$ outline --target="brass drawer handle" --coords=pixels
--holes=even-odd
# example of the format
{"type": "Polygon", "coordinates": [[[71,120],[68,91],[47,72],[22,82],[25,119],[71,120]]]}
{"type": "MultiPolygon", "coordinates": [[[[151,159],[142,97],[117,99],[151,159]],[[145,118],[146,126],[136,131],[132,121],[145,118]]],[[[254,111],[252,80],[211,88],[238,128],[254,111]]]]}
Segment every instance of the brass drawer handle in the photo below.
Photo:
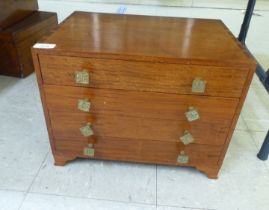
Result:
{"type": "Polygon", "coordinates": [[[82,99],[84,100],[80,99],[78,101],[78,109],[85,112],[89,112],[91,107],[91,102],[87,99],[82,99]]]}
{"type": "Polygon", "coordinates": [[[76,71],[75,74],[75,83],[78,84],[85,85],[89,85],[90,81],[90,75],[88,71],[87,70],[83,70],[81,71],[76,71]]]}
{"type": "Polygon", "coordinates": [[[189,161],[189,156],[184,153],[186,152],[182,151],[181,150],[180,154],[177,159],[177,163],[183,164],[187,164],[189,161]]]}
{"type": "Polygon", "coordinates": [[[91,123],[87,123],[87,125],[81,128],[80,129],[81,134],[85,137],[88,137],[94,135],[94,133],[91,126],[91,123]]]}
{"type": "Polygon", "coordinates": [[[188,121],[191,122],[195,121],[199,119],[200,119],[200,114],[199,116],[198,110],[193,107],[189,107],[189,109],[186,113],[185,111],[185,115],[188,121]]]}
{"type": "Polygon", "coordinates": [[[95,151],[94,147],[93,149],[93,144],[88,144],[88,147],[85,147],[83,151],[83,154],[86,156],[90,157],[94,157],[95,151]]]}
{"type": "Polygon", "coordinates": [[[192,86],[192,92],[195,93],[205,93],[206,87],[206,83],[207,83],[206,81],[199,78],[195,78],[193,81],[192,86]]]}
{"type": "Polygon", "coordinates": [[[194,142],[194,139],[190,132],[186,131],[184,131],[184,133],[180,138],[181,142],[185,145],[186,145],[190,144],[194,142]]]}

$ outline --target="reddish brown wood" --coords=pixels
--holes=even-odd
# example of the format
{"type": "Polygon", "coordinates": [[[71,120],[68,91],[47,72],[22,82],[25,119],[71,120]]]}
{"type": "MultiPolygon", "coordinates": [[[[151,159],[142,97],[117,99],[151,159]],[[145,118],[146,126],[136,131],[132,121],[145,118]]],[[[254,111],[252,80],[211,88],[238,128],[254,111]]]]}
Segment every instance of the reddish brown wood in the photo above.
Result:
{"type": "MultiPolygon", "coordinates": [[[[50,145],[55,161],[55,165],[64,165],[68,159],[69,160],[73,160],[70,157],[66,158],[61,158],[58,162],[57,160],[59,159],[55,156],[57,155],[56,152],[54,139],[51,126],[50,121],[49,115],[46,103],[46,100],[42,84],[41,70],[40,67],[37,54],[35,54],[34,52],[32,53],[33,63],[35,68],[38,86],[39,86],[40,94],[41,99],[43,107],[45,120],[46,120],[46,124],[48,132],[49,139],[50,145]],[[63,160],[61,159],[65,159],[63,160]],[[65,160],[66,159],[66,161],[65,160]]],[[[63,157],[62,153],[61,156],[63,157]]]]}
{"type": "Polygon", "coordinates": [[[57,24],[57,17],[56,13],[40,12],[36,12],[16,24],[11,26],[0,32],[0,60],[1,58],[0,67],[0,74],[19,77],[24,77],[28,75],[34,71],[31,55],[31,46],[39,40],[45,35],[46,35],[56,28],[57,24]]]}
{"type": "Polygon", "coordinates": [[[195,139],[195,143],[214,145],[222,145],[226,137],[227,129],[230,124],[237,103],[237,99],[224,99],[203,97],[199,98],[195,96],[188,96],[169,94],[140,92],[85,88],[45,85],[44,89],[51,117],[52,124],[55,138],[62,137],[74,139],[85,139],[80,133],[79,128],[84,126],[88,122],[92,122],[97,135],[101,135],[122,138],[137,138],[179,142],[179,138],[183,134],[184,130],[190,131],[195,139]],[[190,123],[186,121],[185,113],[190,106],[194,106],[199,112],[201,119],[196,122],[190,123]],[[86,98],[90,99],[92,106],[91,110],[92,116],[88,113],[80,111],[77,107],[78,99],[84,99],[86,98]],[[221,107],[221,109],[215,109],[215,107],[221,107]]]}
{"type": "Polygon", "coordinates": [[[185,113],[191,106],[196,108],[201,116],[201,120],[199,121],[210,123],[221,123],[230,122],[234,115],[239,99],[229,98],[199,97],[191,95],[168,94],[152,92],[123,91],[119,90],[107,89],[83,88],[79,87],[64,86],[44,85],[44,89],[47,100],[46,101],[51,112],[75,112],[87,114],[89,112],[85,112],[78,109],[78,100],[83,99],[87,99],[90,101],[91,105],[90,113],[95,114],[110,114],[112,113],[117,115],[130,117],[151,118],[186,121],[185,113]]]}
{"type": "Polygon", "coordinates": [[[133,90],[148,91],[169,93],[188,94],[192,94],[191,88],[193,80],[198,77],[207,81],[207,89],[204,95],[212,96],[239,97],[241,94],[243,85],[247,76],[247,72],[243,69],[237,69],[225,67],[200,66],[194,65],[183,65],[163,63],[138,62],[111,60],[71,57],[55,56],[41,55],[39,57],[42,70],[42,76],[45,84],[68,85],[77,86],[74,79],[74,72],[84,69],[89,70],[91,81],[89,87],[114,89],[133,90]]]}
{"type": "Polygon", "coordinates": [[[77,158],[77,157],[76,153],[75,155],[67,154],[69,155],[61,153],[57,153],[55,154],[54,155],[54,165],[59,166],[63,166],[69,161],[73,160],[77,158]]]}
{"type": "Polygon", "coordinates": [[[223,147],[223,148],[219,161],[218,165],[222,165],[223,162],[230,142],[233,135],[233,132],[236,126],[236,124],[239,118],[240,114],[241,111],[249,89],[256,68],[255,67],[251,69],[250,70],[248,76],[248,77],[244,86],[244,88],[242,94],[240,98],[240,103],[239,101],[238,105],[236,109],[236,112],[234,116],[234,118],[230,126],[230,130],[227,136],[227,138],[223,147]]]}
{"type": "MultiPolygon", "coordinates": [[[[96,142],[94,145],[95,151],[95,155],[94,159],[98,159],[119,160],[123,161],[125,160],[133,162],[156,163],[160,164],[192,166],[206,166],[207,164],[212,165],[217,165],[217,164],[222,147],[218,146],[209,146],[193,144],[187,147],[175,142],[170,142],[154,141],[135,139],[122,139],[107,137],[96,137],[96,142]],[[184,150],[187,155],[189,155],[190,160],[188,164],[181,164],[177,163],[177,158],[181,151],[184,150]]],[[[86,157],[83,153],[83,149],[88,145],[83,141],[77,140],[77,143],[71,140],[65,139],[59,139],[55,138],[55,142],[56,148],[59,153],[68,154],[71,158],[73,154],[82,157],[86,157]]],[[[67,156],[65,160],[69,160],[67,156]]]]}
{"type": "Polygon", "coordinates": [[[170,61],[175,59],[183,61],[188,64],[192,62],[211,64],[225,63],[241,64],[245,66],[255,63],[248,53],[241,47],[239,42],[233,37],[231,33],[220,20],[212,20],[185,18],[145,16],[135,15],[127,15],[122,18],[122,15],[75,12],[60,26],[62,27],[46,40],[46,42],[53,43],[57,43],[56,51],[63,54],[68,49],[69,52],[76,53],[98,54],[110,56],[115,55],[122,58],[133,59],[138,58],[139,60],[155,58],[158,60],[170,61]],[[63,40],[63,34],[65,34],[65,38],[63,40]]]}
{"type": "Polygon", "coordinates": [[[34,12],[38,10],[38,5],[37,0],[26,0],[28,1],[22,0],[1,0],[0,3],[1,12],[0,13],[0,31],[10,26],[19,21],[20,21],[34,12]]]}
{"type": "Polygon", "coordinates": [[[240,45],[224,25],[220,21],[174,18],[85,13],[76,12],[63,23],[58,30],[46,39],[43,43],[56,43],[56,49],[33,49],[33,55],[53,153],[56,165],[63,165],[68,161],[77,157],[88,158],[83,152],[89,143],[93,145],[95,152],[94,159],[114,160],[196,167],[210,178],[217,178],[248,89],[255,69],[256,62],[240,45]],[[89,70],[91,81],[89,86],[80,86],[74,83],[74,72],[83,69],[89,70]],[[205,94],[193,94],[191,90],[192,80],[197,77],[201,77],[208,82],[205,94]],[[191,123],[186,120],[184,113],[189,106],[193,106],[199,110],[201,119],[191,123]],[[195,142],[185,146],[179,141],[179,137],[185,129],[190,130],[195,138],[195,142]],[[90,113],[77,110],[77,100],[87,98],[92,102],[92,108],[90,113]],[[91,121],[95,136],[83,137],[79,129],[87,123],[91,121]],[[177,157],[182,150],[189,156],[189,162],[185,164],[177,164],[177,157]]]}
{"type": "Polygon", "coordinates": [[[93,116],[75,113],[54,113],[50,112],[51,125],[53,130],[53,134],[55,138],[81,139],[88,139],[81,135],[79,128],[86,126],[88,122],[92,123],[92,127],[94,131],[95,135],[119,138],[136,139],[143,139],[176,142],[180,142],[180,138],[186,129],[194,136],[194,142],[198,144],[217,145],[223,145],[225,140],[230,123],[229,121],[216,123],[205,122],[201,121],[199,122],[187,123],[186,121],[157,119],[147,118],[129,117],[122,114],[113,114],[113,113],[105,115],[94,114],[93,116]]]}

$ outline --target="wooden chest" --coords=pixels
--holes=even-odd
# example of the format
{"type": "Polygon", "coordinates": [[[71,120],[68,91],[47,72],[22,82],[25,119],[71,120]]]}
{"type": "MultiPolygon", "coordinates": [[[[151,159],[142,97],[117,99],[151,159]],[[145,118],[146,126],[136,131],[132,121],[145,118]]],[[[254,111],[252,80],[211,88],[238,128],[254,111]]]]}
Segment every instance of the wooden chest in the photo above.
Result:
{"type": "Polygon", "coordinates": [[[14,24],[19,21],[20,21],[34,12],[38,10],[38,5],[37,0],[26,0],[28,1],[22,0],[1,0],[0,3],[0,11],[1,9],[0,16],[0,31],[14,24]]]}
{"type": "Polygon", "coordinates": [[[0,32],[0,74],[19,77],[24,77],[28,75],[34,71],[31,53],[31,47],[41,38],[46,35],[52,30],[56,28],[58,24],[57,17],[57,13],[43,12],[35,12],[22,20],[6,28],[0,32]]]}
{"type": "Polygon", "coordinates": [[[140,162],[195,167],[207,174],[209,178],[217,178],[221,166],[250,84],[256,65],[254,61],[220,20],[211,20],[123,15],[89,13],[75,12],[61,25],[57,31],[46,39],[43,44],[57,44],[53,45],[40,46],[32,50],[52,150],[56,165],[63,165],[68,161],[78,157],[83,158],[140,162]]]}

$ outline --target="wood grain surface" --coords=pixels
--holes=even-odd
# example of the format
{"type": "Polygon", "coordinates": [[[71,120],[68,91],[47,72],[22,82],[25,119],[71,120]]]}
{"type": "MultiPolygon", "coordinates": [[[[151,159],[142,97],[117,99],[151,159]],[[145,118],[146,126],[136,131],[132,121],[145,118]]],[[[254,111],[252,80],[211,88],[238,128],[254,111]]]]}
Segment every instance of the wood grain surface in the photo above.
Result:
{"type": "MultiPolygon", "coordinates": [[[[165,164],[174,165],[193,166],[206,165],[217,165],[221,149],[221,147],[217,146],[209,146],[199,145],[193,144],[187,147],[182,146],[175,142],[150,141],[140,140],[139,139],[135,140],[122,139],[103,137],[97,137],[97,141],[94,145],[95,150],[95,154],[94,158],[98,159],[115,160],[138,162],[151,163],[165,164]],[[177,158],[181,151],[185,151],[185,152],[189,157],[189,164],[177,164],[177,158]]],[[[63,139],[56,139],[55,142],[57,153],[58,154],[76,155],[80,157],[89,158],[83,155],[83,149],[88,145],[81,141],[75,141],[63,139]]]]}
{"type": "Polygon", "coordinates": [[[192,94],[192,83],[195,78],[201,78],[207,82],[206,92],[202,95],[213,96],[234,97],[238,97],[241,95],[242,89],[247,77],[247,71],[244,69],[238,69],[223,67],[221,67],[185,65],[144,62],[137,62],[118,60],[113,60],[97,59],[73,57],[54,56],[44,55],[39,55],[40,63],[42,70],[42,77],[45,84],[67,85],[72,86],[78,86],[74,79],[75,71],[87,70],[90,74],[90,83],[89,87],[114,89],[133,90],[159,92],[185,94],[192,94]]]}
{"type": "Polygon", "coordinates": [[[255,60],[244,50],[226,26],[219,20],[211,20],[187,18],[164,17],[133,15],[125,15],[93,13],[74,12],[61,26],[54,34],[44,41],[50,43],[54,43],[58,46],[53,50],[49,51],[59,54],[67,52],[77,55],[77,53],[96,54],[108,57],[115,56],[120,58],[145,60],[153,58],[167,62],[173,60],[180,60],[186,63],[207,63],[213,65],[220,63],[227,63],[240,64],[247,67],[250,64],[254,64],[255,60]]]}
{"type": "Polygon", "coordinates": [[[53,130],[53,135],[55,138],[78,139],[84,140],[88,137],[84,137],[80,132],[80,128],[86,126],[87,123],[92,123],[92,127],[95,135],[100,136],[128,139],[135,139],[154,140],[176,142],[180,142],[180,138],[186,129],[193,135],[195,143],[199,144],[216,145],[222,145],[226,138],[230,123],[229,121],[216,123],[199,121],[190,123],[186,121],[172,120],[157,119],[142,117],[129,117],[123,114],[119,115],[118,113],[113,114],[113,113],[105,115],[97,114],[93,116],[88,114],[78,113],[50,112],[51,125],[53,130]]]}
{"type": "Polygon", "coordinates": [[[90,113],[95,114],[113,114],[121,116],[146,118],[151,118],[186,121],[185,113],[189,107],[193,107],[198,110],[202,122],[215,123],[230,122],[234,115],[236,107],[238,103],[238,99],[229,98],[199,97],[192,95],[188,95],[168,94],[152,92],[142,92],[121,90],[105,89],[87,88],[66,86],[44,85],[44,90],[46,97],[46,101],[50,111],[57,112],[72,112],[86,113],[78,109],[78,100],[83,99],[87,99],[90,101],[91,105],[90,113]]]}
{"type": "Polygon", "coordinates": [[[1,59],[0,66],[0,74],[19,77],[25,77],[34,71],[32,58],[31,53],[31,47],[39,40],[44,36],[49,34],[53,30],[58,26],[56,13],[42,12],[36,12],[24,19],[18,23],[0,32],[0,55],[1,59]]]}
{"type": "Polygon", "coordinates": [[[0,31],[14,24],[19,21],[20,21],[34,12],[38,10],[38,4],[37,0],[26,0],[28,1],[22,0],[1,0],[0,3],[0,10],[1,8],[0,17],[0,31]]]}

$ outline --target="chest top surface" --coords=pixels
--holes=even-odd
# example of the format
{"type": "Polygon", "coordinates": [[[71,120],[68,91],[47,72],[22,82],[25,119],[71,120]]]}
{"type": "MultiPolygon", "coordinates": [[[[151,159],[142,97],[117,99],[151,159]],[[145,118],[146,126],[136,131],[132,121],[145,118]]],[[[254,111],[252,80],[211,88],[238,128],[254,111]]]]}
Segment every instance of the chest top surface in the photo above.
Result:
{"type": "Polygon", "coordinates": [[[219,63],[249,64],[254,62],[253,58],[241,47],[239,43],[223,23],[219,20],[165,17],[130,15],[107,14],[97,13],[75,12],[61,24],[58,30],[46,39],[45,42],[56,44],[56,48],[49,52],[56,52],[82,53],[100,55],[108,55],[135,58],[139,59],[158,58],[165,60],[179,60],[187,62],[194,61],[200,62],[219,63]]]}

